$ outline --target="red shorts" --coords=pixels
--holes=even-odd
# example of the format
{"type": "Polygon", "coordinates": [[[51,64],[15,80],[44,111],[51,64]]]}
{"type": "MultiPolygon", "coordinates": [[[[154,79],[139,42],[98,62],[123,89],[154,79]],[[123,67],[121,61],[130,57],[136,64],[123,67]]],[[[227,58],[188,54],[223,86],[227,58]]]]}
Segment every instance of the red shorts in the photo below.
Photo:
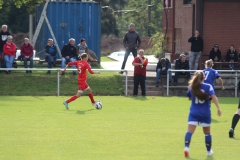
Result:
{"type": "Polygon", "coordinates": [[[84,90],[90,88],[88,84],[87,85],[86,81],[78,81],[78,92],[83,93],[84,90]]]}

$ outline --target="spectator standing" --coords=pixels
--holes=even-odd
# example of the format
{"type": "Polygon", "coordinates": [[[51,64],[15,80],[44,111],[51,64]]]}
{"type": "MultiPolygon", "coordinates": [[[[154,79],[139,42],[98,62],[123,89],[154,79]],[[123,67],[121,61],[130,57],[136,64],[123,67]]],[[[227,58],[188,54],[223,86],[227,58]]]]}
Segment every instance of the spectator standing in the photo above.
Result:
{"type": "MultiPolygon", "coordinates": [[[[46,54],[45,55],[45,59],[48,63],[48,67],[49,69],[53,67],[52,66],[54,63],[56,59],[56,55],[57,51],[56,47],[53,43],[53,39],[49,38],[48,40],[48,44],[46,45],[45,50],[46,54]]],[[[52,72],[49,70],[45,73],[49,74],[52,72]]]]}
{"type": "MultiPolygon", "coordinates": [[[[8,36],[7,37],[7,42],[4,44],[3,49],[4,55],[4,59],[6,63],[6,68],[12,68],[12,65],[14,61],[16,54],[16,46],[12,41],[13,37],[10,35],[8,36]]],[[[11,72],[8,70],[6,70],[6,73],[8,74],[11,72]]]]}
{"type": "Polygon", "coordinates": [[[189,63],[187,59],[186,61],[186,55],[182,54],[181,54],[179,58],[179,59],[176,60],[175,65],[175,69],[179,70],[183,70],[182,72],[175,72],[174,81],[174,86],[177,86],[178,82],[178,77],[179,75],[183,75],[187,76],[188,81],[190,78],[190,72],[185,72],[184,70],[189,70],[189,63]]]}
{"type": "Polygon", "coordinates": [[[146,88],[145,84],[146,76],[146,67],[148,63],[148,59],[145,57],[144,56],[144,51],[145,50],[141,49],[139,51],[139,56],[134,58],[134,59],[132,63],[132,64],[134,67],[134,83],[133,96],[137,96],[138,94],[138,87],[140,83],[142,94],[142,96],[146,96],[146,88]]]}
{"type": "Polygon", "coordinates": [[[209,57],[210,60],[211,58],[213,62],[220,62],[221,60],[221,51],[219,49],[219,45],[217,44],[216,43],[210,52],[209,57]]]}
{"type": "Polygon", "coordinates": [[[7,25],[2,25],[0,35],[1,40],[0,43],[0,50],[1,54],[3,51],[3,47],[7,41],[7,37],[10,35],[11,35],[7,30],[7,25]]]}
{"type": "MultiPolygon", "coordinates": [[[[231,45],[229,50],[227,51],[226,60],[228,62],[237,62],[238,60],[238,59],[237,53],[234,47],[234,45],[231,45]]],[[[233,70],[234,69],[234,65],[232,63],[231,65],[230,63],[229,68],[233,70]]]]}
{"type": "MultiPolygon", "coordinates": [[[[75,42],[75,39],[71,38],[70,40],[69,38],[69,43],[63,46],[61,53],[62,55],[62,61],[61,68],[64,69],[66,65],[66,63],[75,61],[77,56],[76,47],[74,46],[75,42]]],[[[76,75],[76,71],[73,71],[73,75],[76,75]]],[[[73,69],[77,68],[75,67],[77,66],[72,66],[73,69]]],[[[61,74],[64,75],[64,74],[65,73],[61,74]]]]}
{"type": "MultiPolygon", "coordinates": [[[[121,69],[123,70],[125,67],[128,57],[131,51],[134,57],[134,59],[137,55],[137,49],[140,47],[141,43],[141,39],[139,33],[135,31],[135,26],[132,22],[129,26],[129,30],[125,35],[123,39],[123,44],[126,50],[125,51],[124,59],[122,65],[121,69]]],[[[122,71],[121,73],[123,73],[122,71]]]]}
{"type": "MultiPolygon", "coordinates": [[[[24,39],[24,44],[22,44],[20,49],[21,51],[21,55],[24,62],[24,67],[27,68],[28,68],[27,61],[30,61],[30,68],[33,68],[33,46],[29,43],[29,39],[27,38],[24,39]]],[[[29,70],[26,70],[26,73],[32,73],[32,71],[31,70],[27,71],[29,70]]]]}
{"type": "Polygon", "coordinates": [[[190,70],[197,70],[198,68],[198,62],[202,52],[203,52],[203,40],[200,36],[200,34],[198,30],[196,30],[195,33],[195,35],[189,38],[188,41],[189,42],[191,43],[191,49],[189,57],[189,62],[190,70]]]}
{"type": "MultiPolygon", "coordinates": [[[[162,78],[159,76],[163,75],[167,75],[168,68],[169,69],[171,69],[171,65],[170,61],[166,58],[161,58],[157,64],[156,71],[156,87],[158,87],[160,82],[161,82],[160,78],[162,78]]],[[[169,85],[171,85],[172,77],[171,71],[169,71],[169,85]]]]}
{"type": "Polygon", "coordinates": [[[7,30],[7,25],[2,25],[0,35],[1,40],[0,41],[0,68],[4,68],[5,67],[4,64],[4,59],[3,56],[4,58],[3,51],[3,47],[7,40],[7,36],[11,35],[7,30]]]}

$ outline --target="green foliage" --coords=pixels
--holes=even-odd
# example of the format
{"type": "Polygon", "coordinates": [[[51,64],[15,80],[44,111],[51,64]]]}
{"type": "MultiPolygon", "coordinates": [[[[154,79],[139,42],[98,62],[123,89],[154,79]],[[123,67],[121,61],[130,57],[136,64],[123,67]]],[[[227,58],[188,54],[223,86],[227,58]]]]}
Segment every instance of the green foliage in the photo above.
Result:
{"type": "Polygon", "coordinates": [[[164,34],[160,32],[156,32],[150,39],[149,43],[153,46],[151,50],[152,53],[155,54],[156,57],[161,58],[165,56],[166,46],[167,39],[164,39],[164,34]]]}
{"type": "Polygon", "coordinates": [[[0,24],[7,24],[9,27],[9,29],[7,29],[13,33],[16,33],[20,32],[27,33],[29,29],[29,13],[33,12],[35,5],[43,1],[41,0],[0,0],[0,9],[1,7],[0,14],[0,24]]]}
{"type": "Polygon", "coordinates": [[[136,30],[140,33],[141,37],[146,37],[156,33],[156,32],[161,31],[162,23],[162,0],[145,0],[140,2],[136,0],[129,0],[128,3],[124,9],[127,10],[131,10],[133,11],[123,12],[117,14],[118,18],[118,27],[121,29],[120,34],[122,38],[128,29],[130,23],[134,23],[136,27],[136,30]],[[148,16],[148,15],[150,12],[150,20],[148,16]],[[149,6],[147,5],[153,5],[151,6],[147,7],[149,6]]]}
{"type": "MultiPolygon", "coordinates": [[[[69,104],[70,110],[65,109],[62,102],[72,96],[70,95],[64,97],[48,96],[0,96],[0,113],[1,121],[0,126],[1,130],[0,135],[0,157],[4,160],[30,160],[34,159],[43,160],[141,160],[186,160],[183,155],[184,143],[184,138],[187,128],[187,120],[190,102],[186,98],[180,97],[146,97],[104,96],[93,96],[97,100],[101,100],[103,107],[101,110],[96,110],[91,104],[89,97],[85,96],[78,99],[69,104]]],[[[213,137],[212,145],[214,153],[213,157],[206,157],[206,152],[204,136],[201,126],[197,128],[192,137],[190,148],[190,160],[239,160],[240,132],[239,123],[235,130],[235,139],[228,139],[228,131],[230,127],[232,117],[237,109],[238,98],[219,98],[223,114],[218,118],[216,108],[212,103],[212,118],[211,133],[213,137]]]]}
{"type": "Polygon", "coordinates": [[[109,8],[118,9],[120,9],[124,7],[127,3],[127,0],[94,0],[97,2],[101,2],[103,6],[110,6],[102,9],[102,21],[101,25],[102,30],[102,34],[107,36],[112,35],[118,36],[119,35],[119,31],[117,27],[117,19],[114,14],[113,10],[109,8]]]}

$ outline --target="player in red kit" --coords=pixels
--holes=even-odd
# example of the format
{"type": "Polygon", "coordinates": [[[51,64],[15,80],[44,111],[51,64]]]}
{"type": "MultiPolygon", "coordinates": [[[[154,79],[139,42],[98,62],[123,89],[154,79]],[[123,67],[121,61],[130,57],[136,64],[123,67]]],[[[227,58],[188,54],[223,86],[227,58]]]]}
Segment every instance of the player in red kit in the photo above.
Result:
{"type": "Polygon", "coordinates": [[[78,73],[78,90],[77,94],[73,96],[67,100],[62,103],[65,105],[66,109],[70,109],[69,108],[68,104],[73,101],[80,97],[84,90],[86,90],[88,93],[88,95],[93,105],[95,104],[95,100],[94,100],[91,88],[89,86],[86,81],[87,81],[87,74],[86,70],[88,70],[89,73],[94,74],[100,74],[100,72],[93,72],[90,67],[87,61],[88,61],[88,55],[86,53],[82,53],[80,57],[82,59],[77,61],[71,62],[69,62],[66,66],[63,72],[65,72],[66,68],[69,66],[76,66],[78,73]]]}

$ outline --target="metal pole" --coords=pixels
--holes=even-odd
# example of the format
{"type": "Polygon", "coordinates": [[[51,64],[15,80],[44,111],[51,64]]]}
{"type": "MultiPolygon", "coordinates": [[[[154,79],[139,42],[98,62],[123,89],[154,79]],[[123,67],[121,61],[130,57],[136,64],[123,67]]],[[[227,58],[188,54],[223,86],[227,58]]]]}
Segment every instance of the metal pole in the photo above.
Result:
{"type": "Polygon", "coordinates": [[[31,15],[33,14],[29,15],[29,41],[32,42],[33,34],[33,15],[31,15]]]}
{"type": "Polygon", "coordinates": [[[57,70],[57,96],[60,96],[60,70],[57,70]]]}
{"type": "Polygon", "coordinates": [[[125,73],[126,71],[125,84],[125,96],[129,95],[128,94],[128,71],[126,69],[125,73]]]}
{"type": "Polygon", "coordinates": [[[235,72],[235,99],[237,96],[237,86],[238,84],[237,85],[238,77],[238,73],[237,75],[238,71],[236,69],[235,72]]]}
{"type": "Polygon", "coordinates": [[[169,96],[169,70],[167,70],[167,96],[169,96]]]}
{"type": "Polygon", "coordinates": [[[151,21],[151,0],[148,0],[148,36],[151,37],[151,29],[150,25],[151,21]]]}

